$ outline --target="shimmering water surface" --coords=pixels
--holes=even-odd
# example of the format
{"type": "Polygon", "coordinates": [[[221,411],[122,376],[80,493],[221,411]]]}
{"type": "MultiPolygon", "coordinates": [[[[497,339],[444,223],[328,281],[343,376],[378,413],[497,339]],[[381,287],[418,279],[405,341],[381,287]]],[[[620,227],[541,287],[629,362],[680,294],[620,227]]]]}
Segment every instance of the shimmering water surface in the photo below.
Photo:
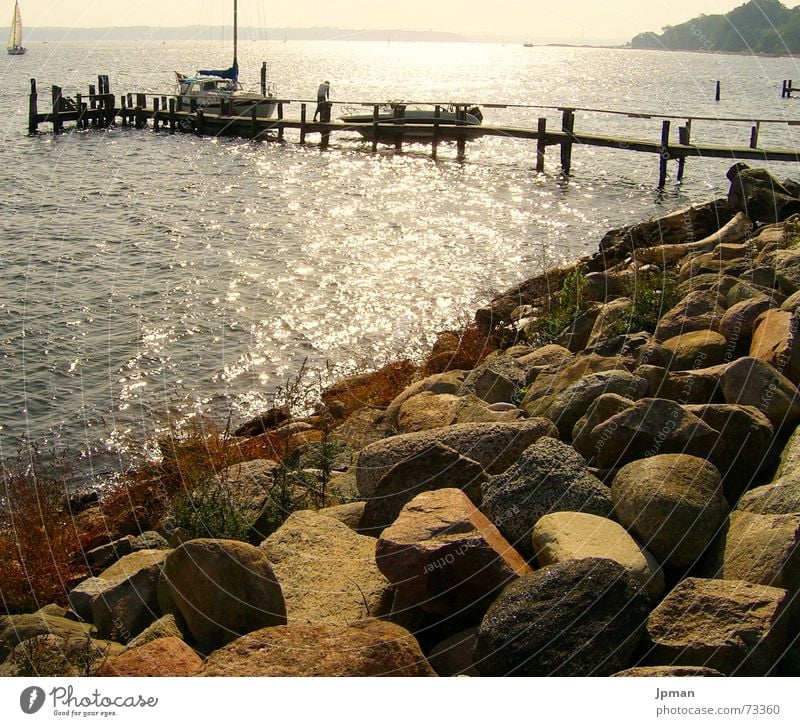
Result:
{"type": "MultiPolygon", "coordinates": [[[[173,71],[228,63],[228,47],[221,43],[30,43],[28,55],[0,59],[0,187],[0,456],[11,457],[24,440],[71,447],[87,476],[123,467],[171,416],[181,418],[202,410],[238,422],[270,405],[276,388],[308,358],[311,379],[375,366],[399,355],[420,355],[439,331],[465,322],[494,293],[550,265],[593,251],[605,230],[726,193],[726,161],[689,161],[685,181],[658,193],[655,157],[609,150],[575,149],[571,179],[559,177],[557,149],[550,150],[546,174],[536,176],[533,143],[488,137],[470,144],[464,161],[446,144],[435,162],[424,145],[373,153],[357,136],[336,138],[327,153],[287,132],[286,144],[213,139],[126,129],[26,136],[28,79],[38,78],[44,108],[50,84],[61,84],[67,95],[85,91],[98,73],[109,74],[113,92],[172,92],[173,71]]],[[[800,117],[797,101],[780,101],[780,80],[800,76],[794,60],[654,52],[461,44],[326,42],[248,43],[240,51],[244,84],[255,87],[264,57],[283,98],[310,98],[322,78],[332,81],[332,99],[356,102],[393,99],[574,106],[685,115],[789,119],[800,117]],[[716,79],[722,82],[723,100],[713,102],[716,79]]],[[[661,121],[578,112],[576,128],[659,138],[661,121]]],[[[558,110],[488,108],[484,123],[533,126],[541,114],[558,127],[558,110]]],[[[747,144],[749,126],[696,122],[694,139],[747,144]]],[[[784,124],[761,127],[762,144],[798,145],[800,132],[784,124]]],[[[795,172],[791,165],[774,165],[779,177],[795,172]]]]}

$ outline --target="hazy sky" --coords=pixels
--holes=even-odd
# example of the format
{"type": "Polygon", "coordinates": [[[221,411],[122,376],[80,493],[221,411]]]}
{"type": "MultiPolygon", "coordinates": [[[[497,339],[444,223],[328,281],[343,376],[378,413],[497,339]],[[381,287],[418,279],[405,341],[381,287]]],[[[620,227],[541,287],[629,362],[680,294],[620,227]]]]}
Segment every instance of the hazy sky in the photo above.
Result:
{"type": "MultiPolygon", "coordinates": [[[[240,24],[273,27],[295,26],[299,27],[328,26],[361,29],[396,29],[448,31],[466,34],[526,36],[533,38],[579,38],[583,35],[590,38],[628,39],[639,32],[685,21],[701,13],[724,13],[742,4],[745,0],[561,0],[411,0],[379,2],[362,0],[292,0],[288,2],[271,2],[267,0],[239,0],[240,24]]],[[[214,25],[230,22],[233,0],[85,0],[20,0],[24,26],[56,26],[89,27],[145,25],[157,26],[214,25]]],[[[14,0],[4,0],[10,13],[14,0]]],[[[799,3],[791,1],[784,4],[793,7],[799,3]]]]}

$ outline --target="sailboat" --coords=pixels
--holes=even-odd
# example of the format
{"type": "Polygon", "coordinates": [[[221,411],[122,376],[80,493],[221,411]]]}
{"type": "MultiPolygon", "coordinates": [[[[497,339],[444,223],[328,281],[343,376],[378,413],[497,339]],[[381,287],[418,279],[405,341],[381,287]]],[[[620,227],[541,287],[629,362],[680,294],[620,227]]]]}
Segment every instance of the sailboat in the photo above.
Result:
{"type": "Polygon", "coordinates": [[[226,112],[236,115],[250,115],[255,107],[257,116],[268,118],[274,115],[277,105],[277,101],[272,89],[267,89],[267,95],[244,91],[238,80],[239,69],[237,56],[238,44],[238,1],[234,0],[233,37],[233,62],[230,68],[222,70],[198,70],[195,76],[189,76],[176,72],[177,92],[185,107],[189,107],[193,101],[199,109],[218,113],[222,105],[226,112]]]}
{"type": "Polygon", "coordinates": [[[27,51],[22,45],[22,30],[21,15],[18,2],[15,2],[14,14],[13,14],[10,33],[6,52],[10,55],[21,55],[27,51]]]}

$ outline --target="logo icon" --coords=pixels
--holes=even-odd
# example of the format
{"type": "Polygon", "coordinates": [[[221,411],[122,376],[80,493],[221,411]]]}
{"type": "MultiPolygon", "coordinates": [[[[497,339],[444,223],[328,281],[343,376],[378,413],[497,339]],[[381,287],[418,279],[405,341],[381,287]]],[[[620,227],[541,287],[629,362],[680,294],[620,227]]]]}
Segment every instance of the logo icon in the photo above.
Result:
{"type": "Polygon", "coordinates": [[[41,688],[34,685],[23,690],[20,697],[20,707],[25,714],[34,714],[39,711],[44,704],[45,700],[45,691],[41,688]]]}

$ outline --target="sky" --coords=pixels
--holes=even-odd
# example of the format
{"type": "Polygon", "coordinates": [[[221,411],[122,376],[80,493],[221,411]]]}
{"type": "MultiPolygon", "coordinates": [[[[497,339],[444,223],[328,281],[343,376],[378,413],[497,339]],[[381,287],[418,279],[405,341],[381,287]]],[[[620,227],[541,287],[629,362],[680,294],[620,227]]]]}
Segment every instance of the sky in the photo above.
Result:
{"type": "MultiPolygon", "coordinates": [[[[363,0],[293,0],[289,2],[271,2],[267,0],[239,0],[240,25],[262,27],[333,27],[363,29],[434,30],[469,35],[541,38],[587,38],[628,39],[642,31],[660,31],[664,25],[684,22],[700,14],[726,13],[746,0],[560,0],[408,0],[379,2],[363,0]]],[[[25,27],[60,26],[72,27],[220,25],[231,23],[233,0],[97,0],[19,0],[25,27]]],[[[5,0],[10,15],[14,0],[5,0]]],[[[792,8],[799,3],[783,1],[792,8]]]]}

